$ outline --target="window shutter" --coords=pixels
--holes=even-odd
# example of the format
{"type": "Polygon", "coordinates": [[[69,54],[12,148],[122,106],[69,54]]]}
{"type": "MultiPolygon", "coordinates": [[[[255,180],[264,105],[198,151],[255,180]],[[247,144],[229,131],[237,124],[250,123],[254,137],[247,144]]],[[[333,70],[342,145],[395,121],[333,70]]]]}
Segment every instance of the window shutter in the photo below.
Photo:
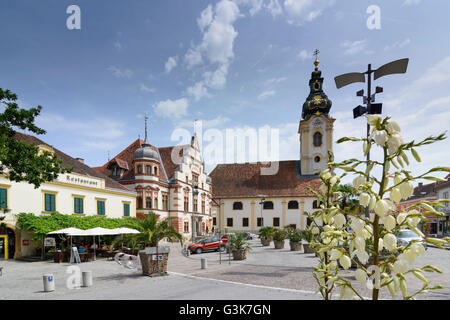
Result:
{"type": "Polygon", "coordinates": [[[5,188],[1,188],[0,191],[0,208],[8,208],[7,197],[7,189],[5,188]]]}

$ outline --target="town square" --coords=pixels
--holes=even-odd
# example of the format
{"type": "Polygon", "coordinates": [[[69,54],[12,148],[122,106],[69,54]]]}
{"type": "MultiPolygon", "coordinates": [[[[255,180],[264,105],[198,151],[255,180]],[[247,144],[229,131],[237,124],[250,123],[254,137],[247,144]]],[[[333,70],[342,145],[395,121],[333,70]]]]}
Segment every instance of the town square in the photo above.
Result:
{"type": "Polygon", "coordinates": [[[450,43],[436,34],[450,6],[443,0],[430,4],[424,0],[374,1],[303,0],[127,1],[46,1],[33,2],[4,0],[0,4],[0,26],[4,33],[0,53],[0,300],[144,300],[185,301],[175,310],[180,317],[195,316],[271,315],[271,301],[314,300],[450,300],[450,143],[448,138],[450,95],[450,43]],[[199,301],[231,301],[217,310],[199,301]]]}

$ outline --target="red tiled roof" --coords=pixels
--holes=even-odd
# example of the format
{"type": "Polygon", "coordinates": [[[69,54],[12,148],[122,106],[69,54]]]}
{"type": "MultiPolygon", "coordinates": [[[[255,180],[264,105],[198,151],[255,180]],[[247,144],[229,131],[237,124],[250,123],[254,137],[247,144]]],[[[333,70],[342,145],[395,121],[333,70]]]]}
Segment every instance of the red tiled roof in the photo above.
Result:
{"type": "Polygon", "coordinates": [[[105,180],[105,185],[107,188],[131,191],[131,190],[115,181],[104,174],[100,172],[73,158],[59,150],[48,144],[36,137],[26,134],[15,132],[15,138],[28,144],[37,145],[44,145],[48,146],[52,148],[59,159],[62,160],[62,167],[74,167],[72,172],[95,177],[100,178],[105,180]]]}
{"type": "MultiPolygon", "coordinates": [[[[134,153],[137,149],[141,147],[144,141],[140,139],[138,139],[131,144],[112,159],[102,166],[94,168],[96,170],[106,175],[111,176],[112,172],[109,168],[110,164],[115,163],[120,167],[126,169],[126,170],[121,179],[122,180],[132,179],[135,175],[133,162],[134,158],[134,153]]],[[[171,154],[174,146],[158,148],[152,145],[150,145],[153,150],[159,152],[160,156],[161,164],[163,167],[158,170],[158,173],[160,181],[168,182],[172,178],[175,171],[178,165],[173,163],[171,159],[171,154]],[[167,178],[164,172],[164,170],[167,174],[167,178]]]]}
{"type": "Polygon", "coordinates": [[[212,179],[213,190],[213,198],[231,197],[235,198],[242,197],[277,196],[313,196],[315,195],[306,188],[309,187],[314,190],[318,190],[321,184],[321,180],[316,176],[302,176],[299,174],[300,170],[300,162],[295,160],[288,161],[279,161],[279,171],[274,175],[261,175],[261,168],[267,166],[260,163],[226,164],[221,164],[217,165],[210,175],[212,179]]]}

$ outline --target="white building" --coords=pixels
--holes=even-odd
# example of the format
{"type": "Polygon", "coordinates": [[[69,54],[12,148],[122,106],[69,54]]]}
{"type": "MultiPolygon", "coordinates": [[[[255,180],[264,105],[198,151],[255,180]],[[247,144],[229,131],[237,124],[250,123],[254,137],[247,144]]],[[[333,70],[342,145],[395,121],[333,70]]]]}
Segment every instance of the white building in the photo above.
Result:
{"type": "MultiPolygon", "coordinates": [[[[73,172],[65,174],[60,174],[57,179],[51,182],[42,183],[36,190],[33,185],[26,182],[12,182],[4,175],[0,176],[0,208],[5,210],[6,217],[3,221],[7,227],[6,233],[9,244],[9,258],[32,255],[35,250],[35,245],[40,245],[31,241],[32,233],[16,228],[16,221],[15,214],[22,213],[33,213],[37,215],[47,215],[54,212],[79,216],[96,215],[105,216],[111,218],[132,217],[136,216],[135,209],[136,193],[128,189],[115,181],[84,164],[82,159],[75,159],[52,147],[36,137],[16,132],[16,138],[28,144],[36,145],[39,149],[55,153],[62,162],[62,167],[73,167],[73,172]]],[[[6,242],[4,234],[0,236],[4,247],[6,242]]],[[[5,252],[0,252],[1,257],[5,252]]]]}
{"type": "Polygon", "coordinates": [[[193,136],[190,144],[178,146],[163,147],[159,148],[151,145],[148,141],[146,128],[144,141],[138,139],[101,167],[95,169],[114,179],[119,183],[137,193],[136,209],[138,217],[144,217],[155,213],[159,219],[169,218],[172,225],[187,239],[195,239],[204,235],[210,231],[212,226],[211,209],[211,180],[205,172],[197,137],[193,136]]]}
{"type": "Polygon", "coordinates": [[[308,188],[318,191],[322,181],[316,176],[321,170],[325,169],[328,158],[328,151],[332,151],[333,127],[334,119],[328,116],[332,103],[322,90],[323,80],[316,58],[315,67],[309,82],[310,93],[303,105],[302,118],[299,124],[300,154],[300,160],[292,160],[269,163],[271,167],[278,166],[278,171],[272,175],[261,174],[263,168],[270,166],[259,163],[219,164],[210,174],[213,183],[214,215],[213,225],[222,231],[237,232],[243,231],[250,232],[256,232],[260,227],[267,226],[281,227],[292,225],[303,230],[309,222],[306,218],[305,212],[312,212],[313,208],[318,208],[314,195],[308,188]]]}

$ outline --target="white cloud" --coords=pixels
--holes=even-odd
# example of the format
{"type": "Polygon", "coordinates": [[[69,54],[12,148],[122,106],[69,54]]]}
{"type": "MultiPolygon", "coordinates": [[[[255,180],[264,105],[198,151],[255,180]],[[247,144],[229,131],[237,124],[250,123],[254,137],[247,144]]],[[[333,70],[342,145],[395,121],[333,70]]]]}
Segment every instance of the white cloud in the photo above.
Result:
{"type": "Polygon", "coordinates": [[[342,41],[341,46],[344,50],[344,54],[349,55],[354,55],[360,53],[366,49],[367,45],[367,40],[365,40],[351,41],[347,40],[343,42],[342,41]]]}
{"type": "Polygon", "coordinates": [[[385,46],[384,51],[388,51],[393,49],[402,48],[410,43],[410,38],[406,38],[405,40],[401,41],[397,41],[391,45],[389,45],[385,46]]]}
{"type": "Polygon", "coordinates": [[[123,69],[120,68],[115,66],[110,66],[107,70],[112,72],[115,77],[120,78],[131,78],[133,74],[133,71],[127,68],[123,69]]]}
{"type": "Polygon", "coordinates": [[[264,86],[271,86],[277,84],[278,84],[285,81],[286,79],[287,81],[287,77],[281,77],[277,78],[272,78],[268,79],[264,82],[264,86]]]}
{"type": "Polygon", "coordinates": [[[73,142],[82,147],[80,151],[85,152],[85,149],[106,150],[110,150],[118,147],[121,142],[120,139],[125,137],[125,134],[127,129],[126,124],[122,121],[104,117],[98,118],[93,118],[80,120],[63,116],[55,113],[43,113],[38,117],[36,119],[36,123],[39,127],[43,127],[50,134],[55,134],[77,140],[78,141],[73,142]]]}
{"type": "Polygon", "coordinates": [[[197,23],[202,33],[204,31],[205,27],[209,26],[211,23],[213,19],[213,12],[211,4],[209,4],[207,8],[202,11],[200,16],[197,20],[197,23]]]}
{"type": "MultiPolygon", "coordinates": [[[[203,130],[211,128],[218,128],[229,122],[231,120],[230,118],[220,115],[215,118],[209,120],[199,119],[197,125],[198,127],[201,120],[202,128],[203,130]]],[[[194,128],[194,121],[190,120],[186,120],[185,119],[178,121],[175,125],[179,127],[190,128],[194,128]]]]}
{"type": "Polygon", "coordinates": [[[305,22],[309,22],[313,20],[322,14],[325,9],[333,5],[336,2],[333,0],[284,0],[284,9],[287,15],[287,21],[289,24],[300,25],[304,24],[305,22]]]}
{"type": "Polygon", "coordinates": [[[422,1],[420,0],[405,0],[403,3],[403,5],[417,5],[422,1]]]}
{"type": "Polygon", "coordinates": [[[257,99],[261,101],[262,100],[264,100],[270,97],[275,95],[277,93],[273,90],[267,90],[269,91],[265,91],[260,94],[257,98],[257,99]]]}
{"type": "Polygon", "coordinates": [[[188,101],[185,97],[177,100],[169,100],[161,101],[153,105],[153,109],[158,116],[165,118],[174,118],[176,119],[186,115],[188,106],[188,101]]]}
{"type": "Polygon", "coordinates": [[[190,87],[187,88],[187,93],[195,98],[195,101],[198,101],[204,97],[212,97],[212,95],[208,93],[208,91],[203,82],[201,81],[199,82],[198,82],[194,85],[190,87]]]}
{"type": "Polygon", "coordinates": [[[155,92],[155,89],[150,87],[148,87],[145,85],[141,83],[140,86],[140,90],[145,92],[149,92],[151,93],[155,92]]]}
{"type": "Polygon", "coordinates": [[[282,14],[283,10],[278,0],[270,0],[268,4],[265,5],[265,7],[273,17],[275,17],[282,14]]]}
{"type": "Polygon", "coordinates": [[[177,61],[178,57],[176,56],[174,57],[169,57],[166,63],[165,64],[165,71],[166,73],[170,73],[174,67],[175,68],[177,65],[177,61]]]}
{"type": "Polygon", "coordinates": [[[238,6],[234,2],[227,0],[222,0],[214,6],[210,5],[202,11],[197,21],[203,36],[201,43],[197,45],[191,45],[184,57],[184,61],[189,69],[207,62],[214,68],[213,71],[207,71],[202,74],[202,79],[192,86],[187,88],[187,92],[195,97],[196,100],[210,96],[207,87],[216,90],[225,88],[229,65],[234,57],[233,47],[234,41],[238,34],[232,25],[241,15],[238,6]]]}
{"type": "Polygon", "coordinates": [[[299,52],[298,57],[299,59],[304,60],[311,58],[312,55],[310,53],[309,54],[307,50],[304,49],[299,52]]]}

